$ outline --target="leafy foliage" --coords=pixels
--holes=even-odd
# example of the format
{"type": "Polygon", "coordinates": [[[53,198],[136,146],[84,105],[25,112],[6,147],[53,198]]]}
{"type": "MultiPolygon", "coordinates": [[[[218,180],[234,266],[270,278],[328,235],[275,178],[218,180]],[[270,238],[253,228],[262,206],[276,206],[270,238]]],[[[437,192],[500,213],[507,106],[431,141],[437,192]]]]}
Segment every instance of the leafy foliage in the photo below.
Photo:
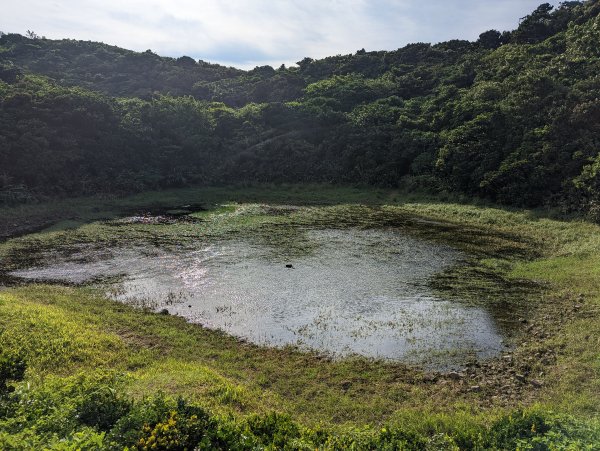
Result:
{"type": "Polygon", "coordinates": [[[454,191],[507,204],[532,206],[557,205],[565,210],[590,212],[599,201],[600,57],[598,50],[600,6],[598,0],[562,2],[558,8],[543,4],[522,20],[517,30],[502,33],[492,30],[482,33],[477,42],[455,40],[434,45],[418,43],[394,51],[364,52],[315,60],[306,57],[295,67],[259,67],[247,72],[186,58],[162,58],[150,52],[137,53],[97,43],[69,40],[55,41],[12,34],[0,36],[0,202],[19,203],[46,196],[135,191],[182,186],[264,182],[319,182],[454,191]]]}
{"type": "Polygon", "coordinates": [[[280,449],[370,449],[374,450],[419,449],[423,450],[494,449],[599,449],[600,428],[597,422],[578,420],[572,417],[559,416],[540,409],[513,412],[497,419],[487,427],[474,424],[467,428],[439,430],[414,430],[407,426],[388,426],[378,429],[348,429],[341,433],[320,428],[312,429],[301,426],[286,416],[274,413],[252,416],[244,420],[215,416],[201,407],[191,404],[181,398],[175,399],[159,395],[128,403],[126,408],[111,401],[102,407],[101,418],[111,417],[111,423],[90,425],[85,416],[80,415],[82,405],[98,405],[98,393],[114,392],[117,399],[124,399],[122,384],[109,388],[119,379],[117,374],[91,374],[52,380],[44,385],[31,388],[20,386],[17,392],[19,406],[5,418],[0,418],[0,446],[4,449],[83,449],[110,450],[114,449],[149,450],[224,449],[233,450],[280,449]]]}

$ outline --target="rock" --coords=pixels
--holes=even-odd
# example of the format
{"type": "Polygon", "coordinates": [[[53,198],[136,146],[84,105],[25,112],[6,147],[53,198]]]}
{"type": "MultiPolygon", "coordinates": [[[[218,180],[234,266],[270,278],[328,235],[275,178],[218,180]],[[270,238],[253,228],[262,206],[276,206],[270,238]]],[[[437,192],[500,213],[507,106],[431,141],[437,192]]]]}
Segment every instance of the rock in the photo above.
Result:
{"type": "Polygon", "coordinates": [[[469,391],[474,392],[479,392],[481,391],[481,387],[478,385],[474,385],[469,388],[469,391]]]}
{"type": "Polygon", "coordinates": [[[426,374],[424,375],[423,376],[423,382],[430,383],[434,383],[438,380],[437,379],[436,375],[432,374],[426,374]]]}
{"type": "Polygon", "coordinates": [[[453,380],[458,380],[462,379],[463,376],[460,373],[456,372],[453,371],[453,372],[448,373],[448,377],[453,380]]]}
{"type": "Polygon", "coordinates": [[[520,382],[524,383],[526,379],[524,375],[517,373],[516,375],[515,373],[515,378],[520,382]]]}
{"type": "Polygon", "coordinates": [[[292,269],[294,268],[292,264],[286,264],[286,268],[292,269]]]}
{"type": "Polygon", "coordinates": [[[533,387],[537,388],[541,388],[543,385],[544,384],[540,381],[536,379],[532,379],[530,382],[533,387]]]}
{"type": "Polygon", "coordinates": [[[162,309],[159,313],[162,315],[169,315],[169,311],[166,309],[162,309]]]}
{"type": "Polygon", "coordinates": [[[352,386],[352,382],[347,380],[342,382],[341,383],[341,388],[345,391],[346,391],[352,386]]]}

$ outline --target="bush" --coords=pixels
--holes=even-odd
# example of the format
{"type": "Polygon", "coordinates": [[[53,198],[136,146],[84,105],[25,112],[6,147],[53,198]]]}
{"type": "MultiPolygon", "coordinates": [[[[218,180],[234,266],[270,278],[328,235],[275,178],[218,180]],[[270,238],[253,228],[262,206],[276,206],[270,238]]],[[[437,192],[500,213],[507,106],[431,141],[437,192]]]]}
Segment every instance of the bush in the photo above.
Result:
{"type": "MultiPolygon", "coordinates": [[[[557,415],[542,408],[513,412],[496,420],[488,427],[466,416],[406,418],[393,427],[373,428],[342,428],[338,431],[322,428],[311,429],[301,426],[288,416],[277,413],[251,416],[245,420],[214,416],[201,407],[193,405],[181,398],[175,399],[160,394],[137,402],[130,401],[125,394],[122,375],[99,372],[69,377],[47,376],[42,385],[18,384],[16,391],[5,390],[10,396],[13,407],[0,420],[0,449],[107,450],[182,450],[189,449],[255,450],[260,449],[392,450],[411,449],[425,450],[493,449],[546,450],[561,449],[600,450],[600,421],[557,415]]],[[[25,365],[19,358],[2,356],[0,363],[3,387],[10,381],[23,378],[25,365]]]]}
{"type": "Polygon", "coordinates": [[[526,439],[530,439],[537,436],[544,435],[550,429],[543,415],[538,412],[527,413],[518,411],[502,418],[492,425],[489,434],[489,444],[502,449],[515,449],[518,442],[526,439]]]}
{"type": "Polygon", "coordinates": [[[6,354],[0,354],[0,419],[1,419],[8,415],[12,404],[11,394],[14,392],[14,387],[10,385],[11,381],[19,382],[24,378],[26,367],[25,362],[20,357],[6,354]]]}
{"type": "Polygon", "coordinates": [[[261,441],[264,445],[272,445],[282,449],[291,440],[299,438],[301,434],[298,426],[289,416],[272,413],[265,416],[254,416],[249,418],[247,422],[250,432],[261,441]]]}
{"type": "Polygon", "coordinates": [[[0,399],[13,391],[13,387],[8,384],[12,381],[20,381],[24,378],[26,367],[25,362],[19,357],[14,355],[0,354],[0,399]]]}
{"type": "Polygon", "coordinates": [[[83,424],[96,428],[101,431],[108,431],[114,426],[117,421],[128,413],[132,406],[132,402],[124,397],[111,387],[105,386],[95,387],[90,391],[84,394],[76,409],[78,419],[83,424]]]}
{"type": "Polygon", "coordinates": [[[535,450],[540,451],[561,449],[580,450],[600,450],[600,422],[596,420],[582,421],[566,415],[559,415],[540,409],[535,409],[528,411],[517,411],[498,420],[491,427],[487,436],[486,449],[506,449],[535,450]]]}
{"type": "Polygon", "coordinates": [[[189,404],[180,398],[175,401],[160,395],[159,396],[145,400],[133,406],[129,413],[118,420],[108,437],[113,444],[140,450],[153,449],[175,450],[192,449],[200,445],[207,445],[213,442],[216,429],[215,423],[203,409],[189,404]]]}

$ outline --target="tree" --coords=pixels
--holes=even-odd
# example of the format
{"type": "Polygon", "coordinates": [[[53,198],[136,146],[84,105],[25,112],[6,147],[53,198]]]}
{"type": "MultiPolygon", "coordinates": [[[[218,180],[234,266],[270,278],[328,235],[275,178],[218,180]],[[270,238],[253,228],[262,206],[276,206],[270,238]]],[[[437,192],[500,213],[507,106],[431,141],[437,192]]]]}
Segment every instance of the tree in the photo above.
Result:
{"type": "Polygon", "coordinates": [[[481,47],[489,49],[496,49],[502,45],[502,35],[499,31],[495,30],[489,30],[479,35],[479,38],[477,42],[481,47]]]}
{"type": "Polygon", "coordinates": [[[35,32],[31,30],[27,30],[26,35],[27,38],[35,40],[40,39],[40,36],[35,33],[35,32]]]}

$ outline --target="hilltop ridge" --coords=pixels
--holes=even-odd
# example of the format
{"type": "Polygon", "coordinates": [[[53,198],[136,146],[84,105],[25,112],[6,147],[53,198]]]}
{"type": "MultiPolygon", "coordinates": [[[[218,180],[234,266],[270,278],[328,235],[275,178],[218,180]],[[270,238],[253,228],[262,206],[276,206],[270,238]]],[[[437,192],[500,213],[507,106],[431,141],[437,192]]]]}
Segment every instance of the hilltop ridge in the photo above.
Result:
{"type": "Polygon", "coordinates": [[[359,52],[316,60],[305,58],[292,68],[261,66],[247,72],[185,57],[163,58],[149,51],[141,53],[93,42],[45,39],[11,34],[0,36],[0,118],[2,151],[0,155],[0,196],[6,203],[47,196],[68,196],[104,192],[128,192],[169,187],[232,183],[310,182],[371,185],[438,192],[446,191],[481,197],[503,204],[535,206],[559,206],[565,211],[594,212],[598,203],[598,146],[600,82],[599,25],[600,2],[563,2],[557,9],[545,3],[522,20],[516,31],[484,31],[476,42],[456,40],[433,45],[416,42],[394,51],[359,52]]]}

